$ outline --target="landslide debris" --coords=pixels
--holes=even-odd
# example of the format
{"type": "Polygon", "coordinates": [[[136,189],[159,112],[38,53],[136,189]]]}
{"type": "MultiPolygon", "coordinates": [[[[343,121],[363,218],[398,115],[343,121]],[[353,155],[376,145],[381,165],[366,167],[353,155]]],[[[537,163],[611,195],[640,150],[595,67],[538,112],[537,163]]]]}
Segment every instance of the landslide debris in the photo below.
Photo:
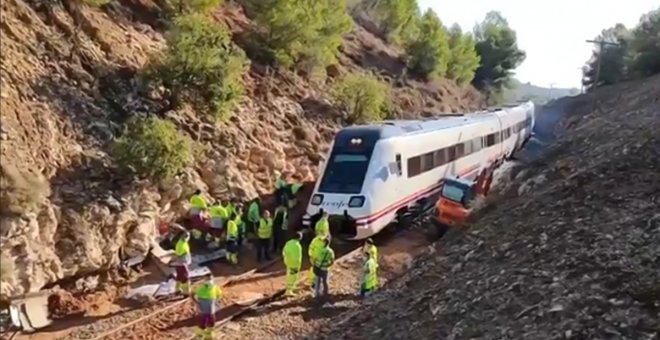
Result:
{"type": "Polygon", "coordinates": [[[466,232],[454,232],[437,244],[435,251],[419,260],[405,277],[394,282],[359,308],[335,317],[318,333],[308,333],[309,338],[332,339],[657,339],[660,334],[660,99],[660,75],[640,82],[622,84],[599,89],[597,111],[591,112],[592,94],[563,99],[545,111],[565,110],[567,116],[557,131],[562,131],[557,142],[547,149],[544,156],[518,175],[517,185],[466,232]]]}

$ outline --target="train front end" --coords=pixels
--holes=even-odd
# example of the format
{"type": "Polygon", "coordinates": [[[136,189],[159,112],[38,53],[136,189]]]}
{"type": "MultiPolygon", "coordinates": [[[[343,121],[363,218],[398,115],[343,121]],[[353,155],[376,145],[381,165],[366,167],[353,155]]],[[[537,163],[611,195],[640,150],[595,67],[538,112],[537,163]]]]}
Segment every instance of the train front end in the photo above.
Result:
{"type": "Polygon", "coordinates": [[[322,168],[303,220],[303,225],[313,231],[317,221],[327,212],[332,237],[348,240],[354,240],[365,239],[373,234],[366,227],[371,211],[371,198],[369,193],[365,191],[364,183],[368,172],[375,146],[381,135],[379,128],[370,126],[357,126],[343,129],[336,135],[330,151],[322,168]]]}

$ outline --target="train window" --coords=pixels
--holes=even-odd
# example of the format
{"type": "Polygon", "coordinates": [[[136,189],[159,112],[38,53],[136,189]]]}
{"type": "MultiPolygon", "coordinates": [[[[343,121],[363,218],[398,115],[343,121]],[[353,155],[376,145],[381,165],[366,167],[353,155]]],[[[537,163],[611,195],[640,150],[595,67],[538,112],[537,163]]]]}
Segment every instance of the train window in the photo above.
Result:
{"type": "Polygon", "coordinates": [[[464,143],[460,143],[455,145],[455,155],[457,159],[459,159],[465,155],[464,143]]]}
{"type": "Polygon", "coordinates": [[[493,145],[496,144],[495,137],[496,134],[493,133],[486,136],[486,145],[484,146],[489,147],[493,145]]]}
{"type": "Polygon", "coordinates": [[[447,163],[446,152],[445,154],[445,149],[439,149],[441,150],[436,150],[434,153],[434,166],[437,167],[441,166],[447,163]]]}
{"type": "Polygon", "coordinates": [[[502,131],[498,132],[492,135],[494,135],[495,143],[493,144],[497,144],[500,143],[502,139],[501,136],[501,132],[502,131]]]}
{"type": "Polygon", "coordinates": [[[421,172],[421,159],[420,155],[415,157],[409,158],[407,161],[407,166],[408,178],[410,178],[419,175],[421,172]]]}
{"type": "Polygon", "coordinates": [[[452,146],[444,149],[448,150],[447,151],[447,161],[450,162],[456,160],[456,150],[454,146],[452,146]]]}
{"type": "Polygon", "coordinates": [[[368,168],[369,164],[369,155],[359,154],[337,153],[333,152],[327,164],[326,169],[319,185],[319,191],[329,193],[357,194],[361,191],[368,168]]]}
{"type": "Polygon", "coordinates": [[[434,152],[430,152],[423,155],[422,156],[422,161],[421,172],[423,173],[432,170],[434,167],[434,152]]]}

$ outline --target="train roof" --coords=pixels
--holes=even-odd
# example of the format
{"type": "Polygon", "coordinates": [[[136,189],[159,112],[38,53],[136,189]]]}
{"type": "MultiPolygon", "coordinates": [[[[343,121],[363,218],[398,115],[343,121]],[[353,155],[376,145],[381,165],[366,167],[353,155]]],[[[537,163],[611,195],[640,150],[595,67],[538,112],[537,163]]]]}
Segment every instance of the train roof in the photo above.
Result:
{"type": "Polygon", "coordinates": [[[354,138],[360,136],[368,136],[377,139],[386,139],[401,136],[419,134],[461,126],[468,125],[493,118],[493,115],[487,114],[471,114],[467,115],[444,117],[432,120],[410,120],[384,121],[368,125],[357,125],[344,128],[337,135],[337,137],[354,138]]]}
{"type": "Polygon", "coordinates": [[[496,115],[501,114],[504,108],[523,107],[530,106],[531,102],[504,105],[501,107],[492,107],[486,110],[472,113],[462,114],[452,114],[419,120],[388,120],[366,125],[356,125],[344,128],[337,133],[336,140],[347,141],[353,138],[366,138],[372,141],[402,136],[407,136],[426,133],[435,131],[473,124],[486,120],[493,119],[496,115]]]}

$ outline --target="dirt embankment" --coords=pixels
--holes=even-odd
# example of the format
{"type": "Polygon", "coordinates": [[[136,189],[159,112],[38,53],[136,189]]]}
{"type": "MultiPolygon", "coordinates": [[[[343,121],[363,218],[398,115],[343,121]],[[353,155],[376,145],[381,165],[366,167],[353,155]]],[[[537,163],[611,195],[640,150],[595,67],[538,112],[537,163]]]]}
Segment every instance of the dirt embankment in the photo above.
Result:
{"type": "MultiPolygon", "coordinates": [[[[251,197],[268,191],[273,182],[273,170],[288,170],[301,180],[313,179],[318,164],[335,130],[341,126],[342,116],[327,98],[325,85],[314,85],[291,73],[273,73],[255,62],[244,79],[248,93],[234,112],[230,123],[217,127],[204,123],[188,110],[163,113],[194,139],[208,146],[211,154],[171,182],[154,184],[119,176],[107,151],[108,144],[121,130],[121,123],[136,113],[152,112],[161,104],[138,91],[137,75],[150,53],[164,47],[160,7],[148,0],[116,0],[100,9],[82,8],[78,27],[74,24],[75,8],[33,1],[9,0],[2,2],[2,55],[1,142],[3,202],[1,240],[3,270],[0,292],[7,295],[39,290],[45,283],[110,267],[118,263],[120,254],[135,255],[146,252],[156,229],[153,223],[158,216],[172,217],[184,211],[186,198],[199,187],[219,198],[226,196],[251,197]],[[76,46],[72,44],[76,30],[81,43],[76,46]]],[[[481,98],[476,91],[443,81],[423,83],[405,78],[402,73],[404,65],[399,52],[357,25],[343,45],[339,65],[330,70],[333,77],[348,71],[374,69],[393,84],[395,102],[402,116],[469,110],[480,106],[481,98]]],[[[238,38],[249,23],[239,8],[228,5],[216,11],[216,18],[227,21],[238,38]]]]}
{"type": "Polygon", "coordinates": [[[505,196],[485,209],[483,217],[466,232],[453,232],[437,244],[435,251],[420,259],[406,276],[394,282],[360,308],[346,312],[324,323],[324,327],[309,332],[307,337],[329,339],[404,338],[439,339],[657,339],[660,327],[660,171],[660,75],[641,81],[603,88],[597,92],[597,111],[591,112],[592,94],[559,100],[542,112],[550,114],[558,107],[566,108],[565,116],[554,131],[558,133],[557,141],[545,149],[543,158],[532,163],[516,177],[516,183],[505,196]]]}

